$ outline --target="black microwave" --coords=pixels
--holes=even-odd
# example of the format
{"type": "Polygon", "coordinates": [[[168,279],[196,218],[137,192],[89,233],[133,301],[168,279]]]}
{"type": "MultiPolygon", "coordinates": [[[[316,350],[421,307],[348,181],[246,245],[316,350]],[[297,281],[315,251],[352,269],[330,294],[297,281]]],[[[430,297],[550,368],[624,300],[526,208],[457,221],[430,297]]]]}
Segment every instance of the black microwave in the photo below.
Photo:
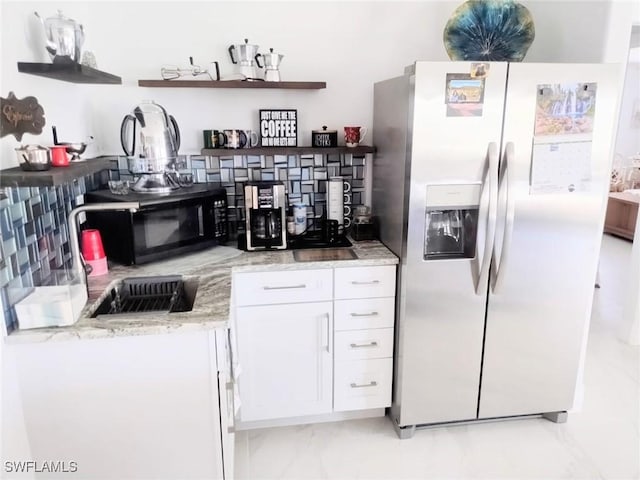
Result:
{"type": "Polygon", "coordinates": [[[196,184],[187,188],[182,188],[171,193],[162,195],[132,192],[125,195],[117,195],[108,190],[99,190],[85,194],[85,203],[122,202],[138,202],[141,206],[136,212],[122,211],[86,211],[86,228],[99,229],[107,259],[125,265],[141,264],[199,250],[228,241],[227,198],[225,189],[196,184]]]}

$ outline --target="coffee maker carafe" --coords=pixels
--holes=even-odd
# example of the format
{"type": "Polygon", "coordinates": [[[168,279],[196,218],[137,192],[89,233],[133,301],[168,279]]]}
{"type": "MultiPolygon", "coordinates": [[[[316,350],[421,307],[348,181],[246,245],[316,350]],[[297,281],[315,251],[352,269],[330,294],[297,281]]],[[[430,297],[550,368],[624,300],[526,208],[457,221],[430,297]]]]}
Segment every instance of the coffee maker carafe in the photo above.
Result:
{"type": "Polygon", "coordinates": [[[175,189],[180,188],[175,179],[176,175],[175,166],[177,160],[180,143],[180,132],[176,120],[160,105],[152,101],[145,101],[134,108],[132,114],[126,115],[121,123],[121,145],[128,158],[128,170],[135,175],[139,175],[139,179],[133,187],[134,191],[145,193],[166,193],[175,189]]]}
{"type": "Polygon", "coordinates": [[[286,249],[286,203],[285,186],[280,182],[248,182],[244,187],[245,201],[246,245],[248,251],[276,249],[286,249]]]}

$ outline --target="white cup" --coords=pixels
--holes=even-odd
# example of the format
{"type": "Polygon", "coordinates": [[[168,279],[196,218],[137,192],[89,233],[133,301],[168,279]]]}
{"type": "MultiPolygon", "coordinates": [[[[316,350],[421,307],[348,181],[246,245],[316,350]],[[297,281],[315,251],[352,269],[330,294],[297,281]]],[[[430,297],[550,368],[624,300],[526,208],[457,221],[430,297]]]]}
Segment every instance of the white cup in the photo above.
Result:
{"type": "Polygon", "coordinates": [[[259,142],[259,137],[257,132],[253,130],[244,130],[244,133],[246,137],[246,143],[243,148],[252,148],[257,146],[259,142]]]}

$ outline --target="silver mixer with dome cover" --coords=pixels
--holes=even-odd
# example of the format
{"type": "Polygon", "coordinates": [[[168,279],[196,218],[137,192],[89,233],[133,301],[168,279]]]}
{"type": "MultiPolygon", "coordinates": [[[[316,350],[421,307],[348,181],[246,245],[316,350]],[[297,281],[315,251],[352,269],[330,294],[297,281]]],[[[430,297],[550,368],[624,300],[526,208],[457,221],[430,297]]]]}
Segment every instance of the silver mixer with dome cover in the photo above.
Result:
{"type": "Polygon", "coordinates": [[[167,193],[180,187],[177,180],[176,165],[180,143],[180,132],[176,120],[160,105],[152,101],[145,101],[135,107],[132,113],[125,116],[121,125],[121,145],[128,158],[128,168],[131,173],[139,177],[132,189],[137,192],[144,193],[167,193]]]}

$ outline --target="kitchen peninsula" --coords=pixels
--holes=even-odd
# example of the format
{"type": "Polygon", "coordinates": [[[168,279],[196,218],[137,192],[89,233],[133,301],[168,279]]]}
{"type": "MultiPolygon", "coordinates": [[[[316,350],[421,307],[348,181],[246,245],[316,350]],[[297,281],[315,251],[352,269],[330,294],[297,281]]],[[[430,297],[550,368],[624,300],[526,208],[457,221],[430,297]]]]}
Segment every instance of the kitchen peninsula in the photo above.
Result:
{"type": "MultiPolygon", "coordinates": [[[[16,330],[4,340],[15,355],[27,433],[34,458],[67,458],[77,462],[77,473],[84,478],[131,478],[146,475],[155,478],[233,478],[233,434],[235,419],[244,406],[234,404],[233,369],[241,365],[244,373],[239,376],[240,382],[252,372],[236,357],[230,342],[244,340],[229,338],[228,327],[232,325],[237,294],[231,287],[238,275],[296,274],[311,277],[306,271],[315,272],[354,271],[371,268],[395,268],[398,259],[377,241],[354,242],[352,249],[356,256],[353,260],[297,262],[291,250],[255,253],[222,246],[174,259],[134,267],[112,266],[107,276],[90,278],[90,297],[77,323],[68,327],[16,330]],[[153,276],[175,274],[198,279],[198,289],[192,311],[159,315],[139,314],[91,317],[97,306],[114,284],[124,278],[153,276]]],[[[297,343],[285,332],[278,332],[279,336],[297,343]]]]}

